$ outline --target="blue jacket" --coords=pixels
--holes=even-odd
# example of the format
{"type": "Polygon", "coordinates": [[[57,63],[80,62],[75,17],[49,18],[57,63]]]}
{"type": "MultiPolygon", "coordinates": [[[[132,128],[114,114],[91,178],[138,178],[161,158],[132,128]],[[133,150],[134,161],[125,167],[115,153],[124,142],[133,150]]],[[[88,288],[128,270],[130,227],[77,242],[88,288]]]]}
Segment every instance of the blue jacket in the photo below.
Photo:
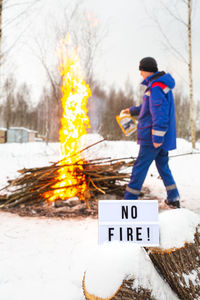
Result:
{"type": "Polygon", "coordinates": [[[139,144],[144,145],[152,145],[152,143],[162,143],[162,148],[168,151],[176,148],[176,126],[175,109],[174,100],[173,96],[172,91],[175,85],[175,81],[169,73],[161,72],[157,72],[147,78],[141,83],[147,86],[143,99],[143,103],[139,106],[134,106],[130,108],[131,115],[139,115],[137,130],[137,139],[139,144]]]}

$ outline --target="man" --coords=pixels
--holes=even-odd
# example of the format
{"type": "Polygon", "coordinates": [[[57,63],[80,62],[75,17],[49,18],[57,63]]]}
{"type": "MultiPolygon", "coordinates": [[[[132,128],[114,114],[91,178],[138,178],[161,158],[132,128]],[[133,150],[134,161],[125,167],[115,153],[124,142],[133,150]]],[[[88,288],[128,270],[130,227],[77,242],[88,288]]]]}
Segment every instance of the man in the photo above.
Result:
{"type": "Polygon", "coordinates": [[[139,115],[137,130],[137,140],[140,145],[139,153],[132,170],[130,181],[126,188],[124,199],[138,199],[141,189],[151,163],[155,160],[156,166],[165,186],[167,193],[167,198],[164,202],[171,207],[176,208],[180,208],[179,193],[177,187],[168,165],[168,151],[176,148],[176,125],[174,101],[172,91],[175,85],[175,81],[169,73],[161,72],[158,71],[157,63],[155,59],[151,57],[145,57],[140,61],[139,68],[141,75],[144,79],[142,83],[146,88],[143,99],[143,103],[139,106],[134,106],[124,110],[123,113],[129,113],[133,116],[139,115]]]}

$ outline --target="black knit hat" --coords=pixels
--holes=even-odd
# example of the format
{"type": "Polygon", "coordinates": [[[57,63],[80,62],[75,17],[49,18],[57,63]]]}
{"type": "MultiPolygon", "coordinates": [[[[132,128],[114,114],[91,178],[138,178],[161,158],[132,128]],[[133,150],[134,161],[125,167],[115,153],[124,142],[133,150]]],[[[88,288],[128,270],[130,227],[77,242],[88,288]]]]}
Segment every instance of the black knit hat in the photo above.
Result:
{"type": "Polygon", "coordinates": [[[139,66],[139,70],[150,72],[153,72],[154,73],[158,71],[157,63],[155,59],[151,57],[147,57],[143,58],[140,62],[139,66]]]}

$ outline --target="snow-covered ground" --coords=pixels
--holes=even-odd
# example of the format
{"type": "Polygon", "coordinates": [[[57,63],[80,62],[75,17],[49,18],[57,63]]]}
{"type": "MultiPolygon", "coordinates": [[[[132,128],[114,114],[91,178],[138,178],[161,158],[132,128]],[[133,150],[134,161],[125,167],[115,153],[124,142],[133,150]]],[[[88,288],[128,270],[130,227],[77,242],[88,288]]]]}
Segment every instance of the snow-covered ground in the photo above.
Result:
{"type": "Polygon", "coordinates": [[[82,280],[85,269],[86,270],[91,250],[97,243],[97,221],[92,219],[80,220],[70,220],[64,221],[62,220],[20,217],[6,213],[0,212],[0,300],[57,300],[80,300],[84,299],[82,291],[82,280]]]}
{"type": "MultiPolygon", "coordinates": [[[[6,185],[8,179],[12,179],[18,175],[17,170],[27,167],[36,167],[48,165],[50,162],[57,161],[61,158],[60,153],[60,148],[58,143],[51,143],[48,145],[39,142],[37,143],[13,144],[0,144],[0,188],[6,185]]],[[[193,151],[191,155],[176,156],[192,152],[191,143],[188,142],[182,139],[177,139],[177,149],[170,152],[170,166],[180,193],[182,206],[200,212],[200,186],[199,182],[200,166],[200,144],[197,144],[197,151],[193,151]]],[[[127,141],[104,141],[82,153],[90,159],[95,158],[109,157],[113,158],[136,157],[138,152],[139,147],[135,142],[127,141]]],[[[146,179],[144,185],[150,189],[152,195],[158,196],[162,199],[166,198],[165,190],[162,181],[159,177],[154,162],[150,168],[146,179]]],[[[102,137],[98,135],[88,135],[86,139],[83,141],[84,145],[90,145],[93,143],[102,139],[102,137]]]]}
{"type": "MultiPolygon", "coordinates": [[[[81,284],[84,272],[86,269],[90,260],[91,250],[97,246],[98,236],[98,221],[90,218],[78,220],[62,220],[39,218],[33,218],[21,217],[0,211],[0,300],[18,300],[33,299],[52,300],[56,299],[63,300],[84,300],[81,284]]],[[[6,185],[7,179],[12,179],[17,176],[17,170],[27,167],[36,167],[46,165],[51,162],[59,160],[59,144],[55,143],[49,144],[48,146],[42,143],[29,143],[25,144],[0,144],[0,188],[6,185]]],[[[200,165],[200,154],[193,154],[175,157],[174,155],[192,152],[191,144],[184,140],[179,139],[177,150],[171,152],[170,166],[181,194],[181,202],[182,206],[199,213],[200,211],[200,187],[199,183],[200,165]]],[[[89,158],[106,157],[119,158],[124,157],[137,156],[138,146],[135,142],[123,141],[104,141],[85,152],[89,158]]],[[[150,169],[144,185],[150,189],[152,195],[165,199],[165,190],[154,165],[152,165],[150,169]]],[[[90,136],[87,140],[88,145],[101,138],[96,135],[90,136]]],[[[200,145],[196,146],[200,149],[200,145]]]]}

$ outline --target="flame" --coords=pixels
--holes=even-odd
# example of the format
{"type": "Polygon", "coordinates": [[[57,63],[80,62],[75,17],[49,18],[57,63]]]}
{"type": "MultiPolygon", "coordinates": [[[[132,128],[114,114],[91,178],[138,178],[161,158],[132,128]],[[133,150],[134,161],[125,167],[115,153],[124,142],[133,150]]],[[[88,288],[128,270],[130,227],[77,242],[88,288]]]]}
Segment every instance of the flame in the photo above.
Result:
{"type": "Polygon", "coordinates": [[[99,22],[97,17],[92,14],[90,11],[88,14],[88,18],[90,25],[91,29],[92,28],[97,26],[99,22]]]}
{"type": "Polygon", "coordinates": [[[60,45],[58,48],[58,55],[60,63],[59,65],[59,69],[62,79],[62,84],[61,88],[62,96],[61,100],[63,109],[63,114],[61,120],[61,128],[59,132],[59,136],[61,147],[61,151],[63,158],[60,163],[61,167],[58,171],[58,182],[53,186],[53,190],[42,195],[50,201],[54,201],[57,199],[64,199],[78,195],[81,198],[87,186],[84,176],[79,175],[83,167],[83,161],[81,157],[80,148],[81,148],[80,139],[83,135],[87,133],[87,130],[90,126],[89,119],[87,115],[87,101],[91,94],[90,86],[86,84],[81,68],[80,59],[78,55],[78,49],[73,46],[69,33],[65,39],[61,40],[60,45]],[[73,166],[77,161],[78,165],[73,166]]]}

